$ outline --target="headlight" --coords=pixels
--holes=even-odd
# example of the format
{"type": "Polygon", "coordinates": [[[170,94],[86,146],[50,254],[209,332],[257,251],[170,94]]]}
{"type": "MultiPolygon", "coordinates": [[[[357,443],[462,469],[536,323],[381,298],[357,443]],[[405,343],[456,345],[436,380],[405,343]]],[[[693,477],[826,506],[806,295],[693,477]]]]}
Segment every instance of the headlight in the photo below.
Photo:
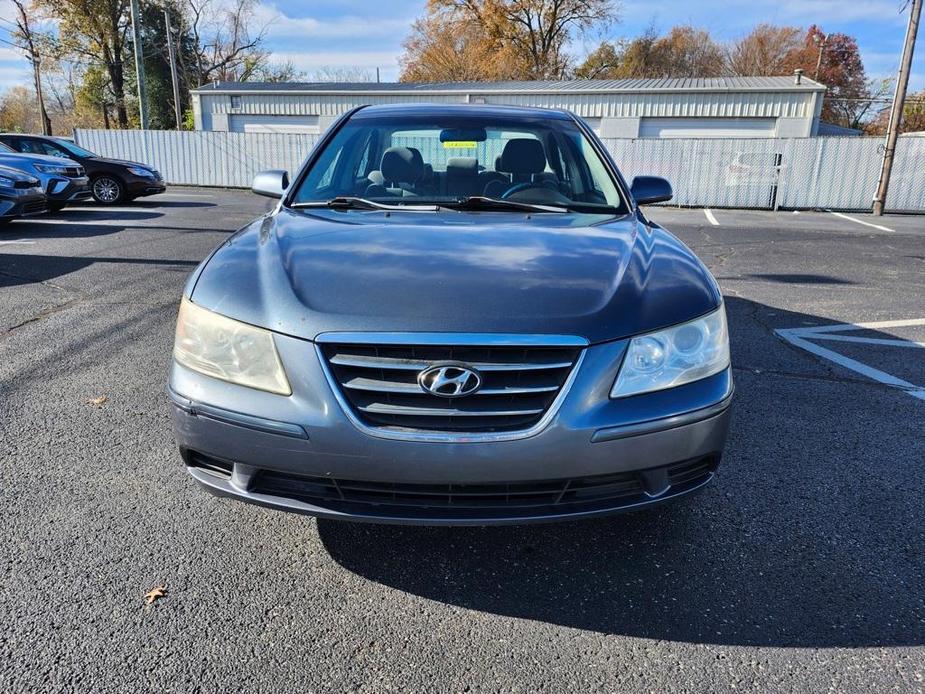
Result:
{"type": "Polygon", "coordinates": [[[200,373],[237,384],[288,396],[292,392],[270,332],[226,317],[200,307],[184,298],[181,303],[175,334],[174,357],[178,363],[200,373]]]}
{"type": "Polygon", "coordinates": [[[726,369],[730,365],[729,345],[725,309],[722,305],[718,310],[701,318],[670,328],[632,338],[628,347],[619,373],[610,394],[612,398],[617,398],[674,387],[713,375],[726,369]]]}
{"type": "Polygon", "coordinates": [[[0,177],[0,187],[13,188],[14,186],[14,182],[12,179],[4,177],[0,177]]]}
{"type": "Polygon", "coordinates": [[[34,168],[38,171],[43,173],[61,175],[66,175],[68,167],[60,165],[40,164],[34,164],[34,168]]]}
{"type": "Polygon", "coordinates": [[[128,167],[128,171],[136,176],[153,178],[154,176],[153,172],[147,169],[135,167],[128,167]]]}

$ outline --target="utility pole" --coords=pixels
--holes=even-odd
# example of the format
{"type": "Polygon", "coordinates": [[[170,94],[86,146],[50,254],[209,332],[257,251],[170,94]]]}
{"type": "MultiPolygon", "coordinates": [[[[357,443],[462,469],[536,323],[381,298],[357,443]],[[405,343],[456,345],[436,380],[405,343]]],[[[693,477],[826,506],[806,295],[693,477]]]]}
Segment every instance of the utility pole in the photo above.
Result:
{"type": "Polygon", "coordinates": [[[148,129],[148,116],[146,90],[143,61],[143,54],[141,41],[140,20],[139,0],[131,0],[130,6],[131,12],[132,29],[134,53],[139,106],[139,112],[140,126],[142,130],[148,129]]]}
{"type": "Polygon", "coordinates": [[[878,183],[878,187],[873,203],[873,215],[882,216],[885,206],[897,140],[902,119],[909,77],[922,6],[922,0],[912,0],[908,25],[892,108],[888,127],[881,172],[878,183]]]}
{"type": "Polygon", "coordinates": [[[817,60],[814,73],[814,81],[818,81],[821,69],[824,51],[828,40],[828,35],[822,35],[820,40],[818,33],[815,36],[819,49],[817,60]]]}
{"type": "Polygon", "coordinates": [[[52,134],[51,123],[45,107],[41,78],[40,63],[40,57],[38,53],[34,53],[32,58],[32,62],[34,74],[34,80],[38,104],[42,123],[43,135],[47,136],[52,134]]]}
{"type": "Polygon", "coordinates": [[[173,43],[171,26],[170,24],[169,11],[165,8],[164,12],[167,41],[172,83],[176,121],[176,126],[178,131],[182,129],[182,123],[180,107],[179,89],[177,73],[176,56],[175,49],[173,43]]]}

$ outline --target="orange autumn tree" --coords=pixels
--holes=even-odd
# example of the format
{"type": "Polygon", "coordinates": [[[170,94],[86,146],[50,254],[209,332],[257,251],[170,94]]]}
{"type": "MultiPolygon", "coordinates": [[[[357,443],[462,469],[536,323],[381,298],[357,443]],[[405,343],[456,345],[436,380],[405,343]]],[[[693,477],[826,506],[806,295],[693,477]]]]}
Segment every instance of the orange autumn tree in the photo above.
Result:
{"type": "Polygon", "coordinates": [[[402,81],[496,80],[501,79],[563,79],[570,75],[573,60],[567,49],[571,40],[603,29],[617,19],[617,4],[612,0],[428,0],[425,15],[414,23],[411,34],[405,42],[402,60],[402,81]]]}

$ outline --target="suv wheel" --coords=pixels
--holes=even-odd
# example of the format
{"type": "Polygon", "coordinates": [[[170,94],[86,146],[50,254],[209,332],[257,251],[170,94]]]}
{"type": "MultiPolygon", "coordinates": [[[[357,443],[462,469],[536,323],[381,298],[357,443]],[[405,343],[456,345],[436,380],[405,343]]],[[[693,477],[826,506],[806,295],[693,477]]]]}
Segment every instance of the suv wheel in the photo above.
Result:
{"type": "Polygon", "coordinates": [[[93,198],[99,203],[109,205],[116,204],[122,201],[124,197],[124,188],[122,183],[114,177],[106,175],[95,178],[92,182],[91,187],[93,198]]]}

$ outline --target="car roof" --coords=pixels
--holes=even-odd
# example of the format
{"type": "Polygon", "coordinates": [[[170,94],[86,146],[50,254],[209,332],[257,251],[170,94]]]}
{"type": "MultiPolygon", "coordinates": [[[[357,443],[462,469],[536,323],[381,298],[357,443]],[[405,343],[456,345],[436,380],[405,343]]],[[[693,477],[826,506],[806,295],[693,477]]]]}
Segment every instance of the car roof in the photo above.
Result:
{"type": "Polygon", "coordinates": [[[426,103],[424,104],[385,104],[365,106],[353,114],[351,118],[373,118],[379,116],[433,116],[437,117],[454,116],[469,116],[492,117],[508,119],[534,119],[538,118],[564,120],[570,120],[574,117],[567,111],[559,109],[548,109],[536,107],[522,107],[494,104],[448,104],[426,103]]]}
{"type": "Polygon", "coordinates": [[[27,133],[9,132],[0,132],[0,137],[11,137],[28,138],[45,139],[54,140],[65,139],[55,136],[48,136],[40,134],[27,133]]]}

